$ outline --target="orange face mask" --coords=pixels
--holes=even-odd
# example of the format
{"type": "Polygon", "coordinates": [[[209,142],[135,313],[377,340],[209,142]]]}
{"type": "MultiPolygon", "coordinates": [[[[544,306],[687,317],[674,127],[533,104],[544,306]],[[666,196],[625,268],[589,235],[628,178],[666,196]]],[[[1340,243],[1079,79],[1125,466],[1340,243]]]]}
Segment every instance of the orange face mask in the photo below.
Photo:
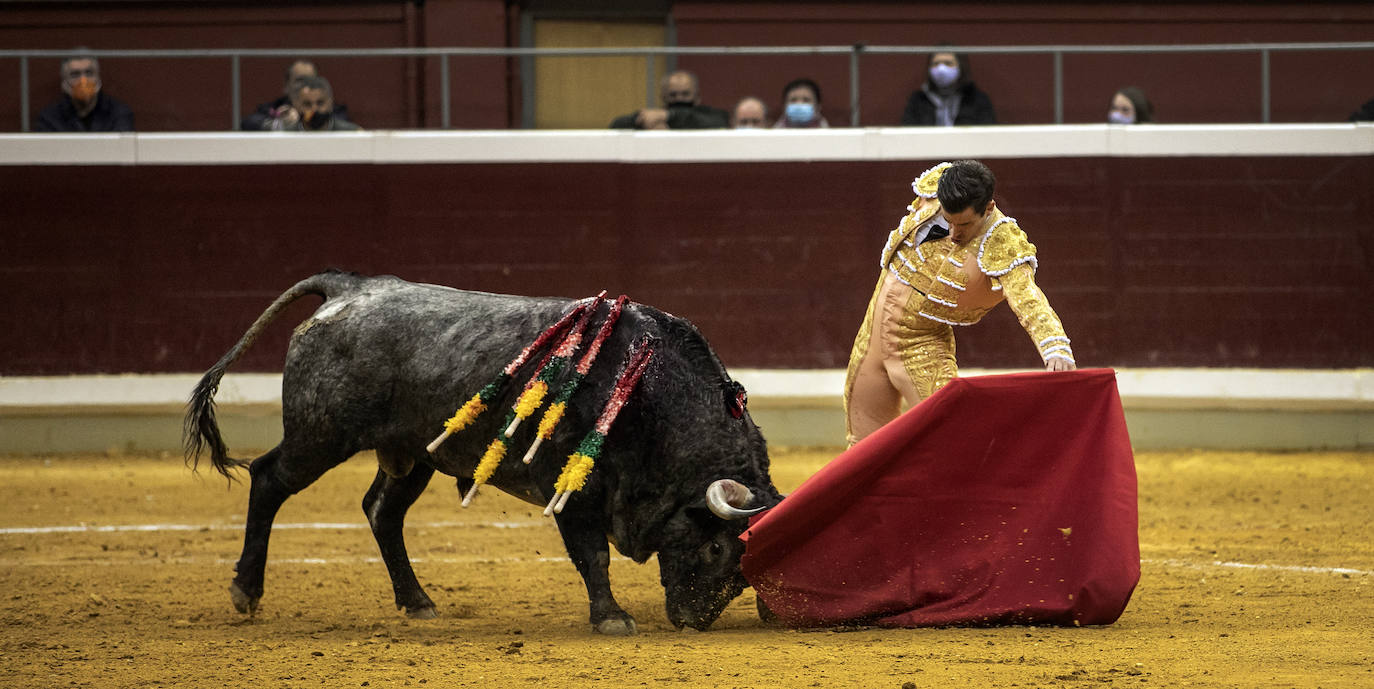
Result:
{"type": "Polygon", "coordinates": [[[94,100],[99,90],[98,82],[94,79],[89,77],[82,77],[72,83],[70,93],[73,100],[84,103],[88,103],[94,100]]]}

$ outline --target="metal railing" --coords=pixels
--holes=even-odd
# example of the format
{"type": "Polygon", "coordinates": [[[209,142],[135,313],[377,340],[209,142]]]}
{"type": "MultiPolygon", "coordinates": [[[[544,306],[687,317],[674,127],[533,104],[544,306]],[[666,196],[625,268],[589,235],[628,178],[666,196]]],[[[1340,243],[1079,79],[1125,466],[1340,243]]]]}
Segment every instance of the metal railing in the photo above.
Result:
{"type": "MultiPolygon", "coordinates": [[[[1048,45],[963,47],[920,45],[906,46],[872,45],[688,47],[585,48],[456,48],[288,49],[227,49],[81,50],[78,54],[100,58],[226,59],[230,61],[231,127],[237,130],[241,117],[241,59],[246,58],[307,58],[332,57],[439,58],[440,71],[441,128],[451,127],[450,59],[457,57],[521,57],[522,65],[523,127],[531,127],[534,96],[533,59],[546,57],[646,57],[646,103],[656,100],[653,56],[708,55],[847,55],[850,75],[850,126],[861,126],[860,59],[863,55],[923,55],[938,52],[996,55],[1048,55],[1052,57],[1054,123],[1063,123],[1063,59],[1065,55],[1100,54],[1226,53],[1255,53],[1259,59],[1261,122],[1270,123],[1271,74],[1270,61],[1272,53],[1374,50],[1374,41],[1339,42],[1154,45],[1048,45]]],[[[19,59],[21,131],[30,131],[29,60],[33,58],[64,58],[77,54],[71,50],[0,50],[0,59],[19,59]]]]}

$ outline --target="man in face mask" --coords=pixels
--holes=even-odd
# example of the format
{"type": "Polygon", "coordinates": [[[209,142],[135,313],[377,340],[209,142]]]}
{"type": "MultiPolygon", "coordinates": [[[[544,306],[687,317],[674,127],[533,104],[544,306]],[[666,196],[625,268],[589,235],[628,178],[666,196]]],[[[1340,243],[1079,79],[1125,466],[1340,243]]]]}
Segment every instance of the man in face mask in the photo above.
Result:
{"type": "Polygon", "coordinates": [[[729,126],[729,114],[720,109],[700,104],[700,99],[697,78],[693,73],[679,69],[665,77],[661,85],[661,96],[664,108],[648,108],[615,118],[611,123],[610,128],[643,129],[698,129],[725,128],[729,126]]]}
{"type": "Polygon", "coordinates": [[[269,129],[277,131],[357,131],[361,128],[338,113],[334,109],[332,88],[326,78],[315,76],[308,76],[297,79],[291,83],[288,93],[290,106],[271,122],[269,129]]]}
{"type": "Polygon", "coordinates": [[[930,55],[925,80],[920,88],[911,94],[902,117],[902,124],[909,126],[942,126],[985,125],[997,123],[995,112],[987,94],[978,89],[971,79],[968,56],[948,50],[930,55]]]}
{"type": "Polygon", "coordinates": [[[40,112],[35,124],[35,132],[111,132],[134,131],[134,118],[132,110],[124,103],[102,92],[98,60],[92,57],[78,56],[65,59],[60,66],[62,95],[40,112]]]}

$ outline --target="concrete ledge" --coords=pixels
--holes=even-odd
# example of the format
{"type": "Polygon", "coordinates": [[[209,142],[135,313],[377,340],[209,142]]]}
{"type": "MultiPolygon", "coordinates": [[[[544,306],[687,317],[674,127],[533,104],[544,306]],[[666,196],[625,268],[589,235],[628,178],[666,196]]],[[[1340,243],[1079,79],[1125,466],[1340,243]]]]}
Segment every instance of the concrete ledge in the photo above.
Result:
{"type": "Polygon", "coordinates": [[[353,164],[591,162],[650,163],[908,160],[1086,157],[1364,156],[1374,153],[1374,126],[1352,123],[1314,123],[1310,124],[1124,125],[1092,124],[1062,125],[1012,125],[954,128],[903,127],[837,128],[816,130],[736,130],[652,131],[603,130],[485,131],[379,130],[355,132],[214,132],[86,134],[0,134],[0,165],[100,165],[353,164]]]}
{"type": "MultiPolygon", "coordinates": [[[[1374,448],[1374,370],[1146,369],[1118,369],[1118,382],[1134,447],[1138,449],[1207,448],[1284,450],[1374,448]]],[[[0,377],[0,453],[56,453],[125,450],[177,451],[185,401],[199,378],[198,373],[54,377],[0,377]]],[[[844,370],[780,370],[738,369],[731,372],[749,391],[751,413],[771,444],[791,446],[841,446],[845,440],[841,396],[844,370]]],[[[281,434],[280,374],[230,374],[224,378],[216,398],[224,434],[233,449],[263,449],[277,444],[281,434]]],[[[963,376],[1011,372],[965,368],[963,376]]]]}

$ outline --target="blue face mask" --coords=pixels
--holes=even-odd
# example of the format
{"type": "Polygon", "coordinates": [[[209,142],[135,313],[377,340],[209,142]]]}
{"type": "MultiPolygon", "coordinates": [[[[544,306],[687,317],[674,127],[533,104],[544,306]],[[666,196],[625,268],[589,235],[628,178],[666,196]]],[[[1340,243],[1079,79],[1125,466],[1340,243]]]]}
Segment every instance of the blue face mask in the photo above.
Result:
{"type": "Polygon", "coordinates": [[[806,123],[811,121],[814,117],[815,113],[815,107],[813,103],[799,102],[787,104],[785,114],[789,122],[796,124],[806,123]]]}
{"type": "Polygon", "coordinates": [[[944,88],[954,83],[959,79],[960,73],[959,67],[945,64],[937,64],[930,67],[930,79],[937,87],[944,88]]]}
{"type": "Polygon", "coordinates": [[[1135,120],[1133,116],[1121,112],[1116,110],[1112,110],[1108,112],[1108,122],[1114,124],[1133,124],[1135,120]]]}

